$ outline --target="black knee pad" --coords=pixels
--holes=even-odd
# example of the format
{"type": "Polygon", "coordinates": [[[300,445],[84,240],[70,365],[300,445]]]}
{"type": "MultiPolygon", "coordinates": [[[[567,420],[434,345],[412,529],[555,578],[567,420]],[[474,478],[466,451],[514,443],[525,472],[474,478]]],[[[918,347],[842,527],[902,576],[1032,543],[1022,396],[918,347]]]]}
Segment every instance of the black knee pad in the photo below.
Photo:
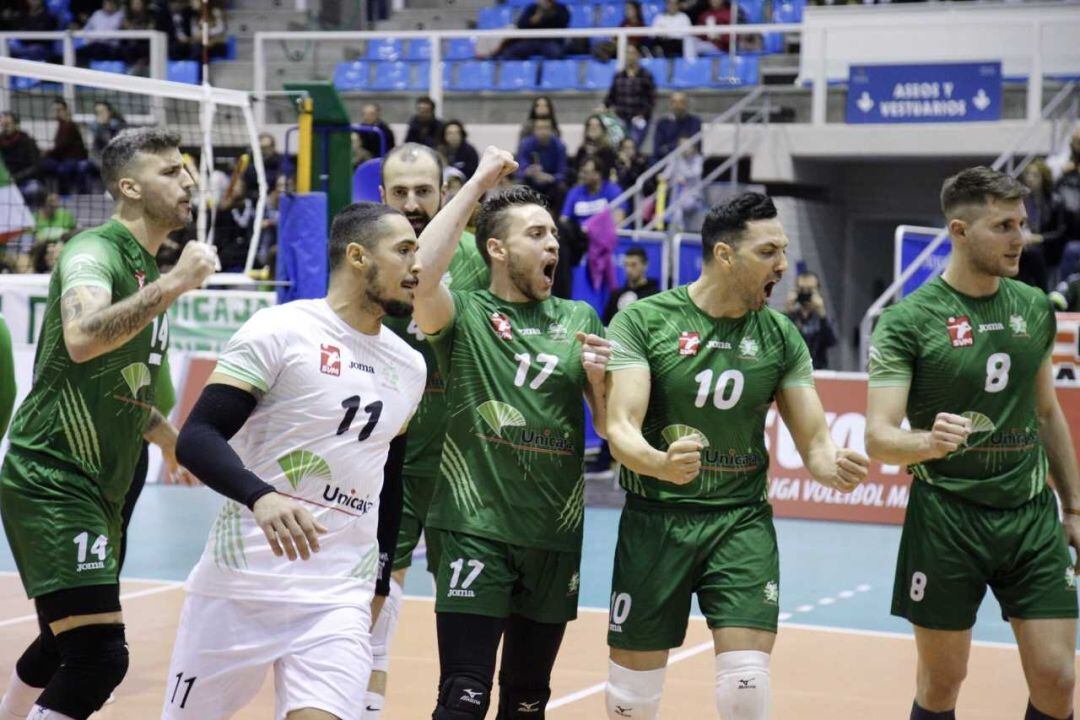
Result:
{"type": "Polygon", "coordinates": [[[481,720],[485,718],[490,703],[491,685],[477,676],[461,673],[457,673],[447,676],[441,685],[438,704],[432,720],[481,720]]]}
{"type": "Polygon", "coordinates": [[[546,705],[551,695],[550,687],[540,689],[524,688],[503,685],[500,680],[499,712],[498,710],[497,720],[540,720],[544,718],[546,705]]]}
{"type": "Polygon", "coordinates": [[[43,688],[47,686],[60,666],[61,658],[54,638],[47,631],[39,635],[26,649],[16,663],[16,671],[20,679],[30,687],[43,688]]]}
{"type": "Polygon", "coordinates": [[[79,720],[85,720],[100,708],[123,679],[128,669],[129,659],[123,624],[99,624],[79,627],[56,635],[56,643],[61,660],[61,665],[37,702],[42,706],[79,720]]]}

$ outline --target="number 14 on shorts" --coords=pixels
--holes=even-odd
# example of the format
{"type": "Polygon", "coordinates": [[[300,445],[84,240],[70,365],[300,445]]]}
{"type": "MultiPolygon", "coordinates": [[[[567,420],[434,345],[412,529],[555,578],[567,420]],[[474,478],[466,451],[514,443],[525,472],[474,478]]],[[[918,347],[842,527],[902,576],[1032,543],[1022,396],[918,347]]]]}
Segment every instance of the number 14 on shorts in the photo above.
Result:
{"type": "Polygon", "coordinates": [[[78,534],[73,538],[73,542],[77,547],[77,563],[76,572],[87,570],[104,569],[108,543],[107,537],[103,535],[98,535],[91,545],[90,540],[91,534],[85,531],[78,534]],[[89,555],[96,556],[96,560],[88,560],[89,555]]]}

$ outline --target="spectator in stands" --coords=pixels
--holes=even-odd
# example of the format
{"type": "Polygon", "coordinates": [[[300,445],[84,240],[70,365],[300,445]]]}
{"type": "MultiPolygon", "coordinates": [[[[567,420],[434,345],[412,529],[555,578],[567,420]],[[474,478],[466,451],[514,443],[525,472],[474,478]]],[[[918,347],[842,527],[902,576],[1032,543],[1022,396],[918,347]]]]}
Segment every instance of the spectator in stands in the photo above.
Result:
{"type": "MultiPolygon", "coordinates": [[[[646,27],[640,3],[636,0],[630,0],[625,3],[624,18],[619,27],[626,28],[641,28],[646,27]]],[[[644,46],[647,42],[648,38],[641,36],[634,36],[627,39],[628,44],[640,47],[644,46]]]]}
{"type": "MultiPolygon", "coordinates": [[[[379,128],[382,132],[385,140],[385,152],[387,153],[395,147],[395,136],[389,125],[381,117],[381,107],[376,103],[368,103],[363,108],[361,116],[361,124],[379,128]]],[[[363,130],[360,134],[361,143],[369,158],[380,157],[384,154],[378,133],[363,130]]]]}
{"type": "Polygon", "coordinates": [[[41,274],[50,274],[55,267],[65,243],[61,240],[55,240],[36,244],[31,248],[30,255],[30,272],[41,274]]]}
{"type": "MultiPolygon", "coordinates": [[[[588,219],[604,210],[622,192],[619,187],[608,179],[611,169],[598,158],[590,157],[582,162],[579,169],[579,182],[569,190],[563,203],[559,219],[560,264],[557,268],[552,293],[557,296],[567,298],[571,296],[573,268],[578,265],[589,246],[589,237],[584,225],[588,219]]],[[[625,217],[625,207],[612,208],[612,216],[617,226],[625,217]]]]}
{"type": "Polygon", "coordinates": [[[467,133],[462,123],[457,120],[449,120],[443,126],[442,136],[438,151],[443,158],[446,166],[455,168],[462,172],[466,179],[470,178],[477,168],[479,160],[476,149],[467,140],[467,133]]]}
{"type": "MultiPolygon", "coordinates": [[[[147,0],[127,0],[127,4],[122,25],[123,30],[143,31],[156,29],[157,23],[155,16],[147,4],[147,0]]],[[[122,43],[123,56],[126,62],[132,66],[131,73],[138,75],[148,75],[149,47],[149,42],[145,40],[129,40],[122,43]]]]}
{"type": "MultiPolygon", "coordinates": [[[[556,0],[537,0],[523,9],[516,24],[519,29],[527,30],[548,29],[564,29],[569,27],[570,17],[568,8],[556,0]]],[[[558,38],[546,38],[542,39],[519,39],[506,41],[496,56],[503,59],[528,59],[536,55],[541,55],[548,59],[561,59],[565,54],[565,40],[558,38]]]]}
{"type": "Polygon", "coordinates": [[[437,147],[442,133],[442,121],[437,118],[435,102],[429,97],[418,98],[415,104],[415,114],[409,121],[405,142],[414,142],[425,145],[433,149],[437,147]]]}
{"type": "Polygon", "coordinates": [[[170,60],[187,60],[193,57],[191,28],[188,4],[183,0],[168,0],[167,4],[163,10],[159,11],[157,29],[165,32],[168,37],[168,52],[170,60]]]}
{"type": "Polygon", "coordinates": [[[658,160],[675,150],[679,136],[690,137],[695,135],[701,130],[702,124],[700,117],[690,113],[690,100],[685,92],[678,91],[672,94],[669,101],[670,112],[662,117],[657,124],[653,139],[654,149],[654,157],[658,160]]]}
{"type": "Polygon", "coordinates": [[[93,13],[102,7],[101,0],[70,0],[69,7],[69,11],[72,17],[72,22],[69,29],[75,30],[83,28],[93,13]]]}
{"type": "Polygon", "coordinates": [[[35,196],[42,191],[41,159],[39,148],[33,138],[21,130],[19,116],[11,111],[0,112],[0,156],[17,186],[24,196],[35,196]]]}
{"type": "MultiPolygon", "coordinates": [[[[708,0],[707,6],[697,16],[697,26],[726,26],[732,24],[732,10],[729,0],[708,0]]],[[[710,42],[724,52],[729,52],[731,34],[726,32],[714,32],[700,38],[710,42]]]]}
{"type": "Polygon", "coordinates": [[[72,120],[70,110],[65,100],[58,98],[53,101],[53,111],[57,126],[52,148],[42,157],[42,169],[45,176],[55,178],[59,193],[66,196],[72,192],[85,193],[89,192],[89,178],[90,166],[87,150],[79,126],[72,120]]]}
{"type": "Polygon", "coordinates": [[[534,120],[533,133],[522,141],[517,154],[517,159],[519,163],[518,176],[523,183],[543,194],[547,198],[551,208],[560,207],[565,188],[568,168],[567,151],[561,139],[555,136],[553,122],[550,118],[539,117],[534,120]]]}
{"type": "MultiPolygon", "coordinates": [[[[260,152],[262,156],[266,182],[268,190],[273,189],[276,185],[279,177],[285,170],[285,157],[277,151],[275,137],[267,132],[263,132],[258,135],[260,152]]],[[[258,191],[256,170],[253,163],[249,163],[244,173],[243,180],[245,186],[251,194],[250,197],[257,197],[258,191]]]]}
{"type": "Polygon", "coordinates": [[[463,186],[468,179],[464,175],[458,168],[448,166],[443,168],[443,205],[449,203],[452,199],[463,186]]]}
{"type": "MultiPolygon", "coordinates": [[[[87,31],[100,32],[116,32],[122,29],[124,18],[124,11],[118,0],[104,0],[101,7],[90,15],[83,29],[87,31]]],[[[118,60],[123,59],[123,54],[119,40],[96,40],[88,42],[83,47],[76,50],[78,64],[84,66],[95,60],[118,60]]]]}
{"type": "MultiPolygon", "coordinates": [[[[208,57],[213,58],[224,57],[227,52],[227,23],[224,9],[221,5],[219,0],[211,0],[207,8],[207,39],[208,57]]],[[[191,59],[199,61],[203,60],[202,26],[203,0],[190,0],[190,9],[188,16],[190,28],[189,33],[191,40],[191,59]]]]}
{"type": "MultiPolygon", "coordinates": [[[[670,209],[671,227],[678,229],[694,231],[699,230],[705,208],[702,188],[699,186],[703,171],[704,161],[698,149],[698,143],[691,143],[681,153],[677,154],[661,175],[668,185],[668,205],[670,209]]],[[[688,138],[680,136],[677,142],[681,143],[688,138]]]]}
{"type": "Polygon", "coordinates": [[[641,51],[636,45],[628,45],[626,49],[625,66],[615,76],[604,100],[605,107],[613,111],[627,127],[630,137],[638,144],[642,143],[648,131],[656,99],[655,81],[650,71],[641,65],[641,51]]]}
{"type": "MultiPolygon", "coordinates": [[[[638,146],[631,138],[624,138],[620,144],[616,156],[615,171],[616,181],[621,188],[628,189],[634,185],[639,177],[648,169],[648,163],[646,158],[638,153],[638,146]]],[[[651,193],[649,181],[645,185],[645,193],[651,193]]]]}
{"type": "MultiPolygon", "coordinates": [[[[651,24],[652,28],[667,30],[674,29],[688,29],[692,27],[691,19],[680,9],[678,0],[666,0],[665,11],[656,15],[651,24]]],[[[684,43],[682,37],[660,36],[652,40],[652,48],[654,55],[661,55],[665,57],[678,57],[684,55],[684,43]]]]}
{"type": "Polygon", "coordinates": [[[71,211],[62,206],[60,196],[55,193],[48,193],[43,204],[34,214],[34,241],[38,244],[59,241],[65,241],[73,235],[77,225],[75,218],[71,211]]]}
{"type": "Polygon", "coordinates": [[[589,159],[597,159],[605,168],[612,169],[616,166],[616,157],[614,149],[609,140],[609,135],[601,118],[595,114],[588,117],[584,125],[583,141],[576,154],[572,165],[569,183],[573,184],[580,181],[578,174],[583,163],[589,159]]]}
{"type": "Polygon", "coordinates": [[[521,128],[519,135],[519,145],[524,138],[532,134],[535,120],[540,117],[548,118],[552,121],[554,135],[558,137],[561,135],[557,119],[553,102],[549,96],[537,96],[533,101],[527,118],[521,128]]]}
{"type": "MultiPolygon", "coordinates": [[[[25,32],[35,32],[54,31],[58,29],[58,24],[54,16],[48,11],[43,0],[27,0],[25,9],[15,6],[8,16],[7,29],[25,32]]],[[[57,58],[52,41],[40,41],[22,40],[22,49],[19,53],[12,52],[13,56],[37,61],[54,62],[57,58]]]]}
{"type": "Polygon", "coordinates": [[[1049,242],[1046,246],[1047,262],[1049,266],[1058,268],[1057,276],[1064,278],[1079,270],[1078,262],[1080,255],[1077,250],[1080,245],[1080,127],[1078,127],[1071,138],[1070,149],[1070,160],[1065,166],[1063,174],[1058,180],[1054,189],[1055,205],[1055,229],[1059,234],[1056,251],[1049,242]]]}
{"type": "Polygon", "coordinates": [[[102,152],[111,140],[122,130],[127,127],[127,123],[121,114],[107,101],[97,101],[94,105],[94,119],[89,126],[92,136],[92,147],[94,158],[99,161],[102,152]]]}
{"type": "Polygon", "coordinates": [[[637,247],[632,247],[623,255],[623,267],[625,278],[624,285],[610,294],[604,310],[603,319],[605,325],[609,324],[616,313],[624,309],[632,303],[660,292],[660,286],[656,280],[647,276],[648,264],[648,257],[644,249],[637,247]]]}
{"type": "Polygon", "coordinates": [[[820,280],[815,273],[804,270],[796,276],[796,289],[789,294],[786,313],[799,330],[809,350],[815,370],[827,369],[829,365],[827,350],[837,344],[837,337],[831,321],[828,317],[826,309],[820,290],[820,280]]]}
{"type": "Polygon", "coordinates": [[[1055,227],[1056,219],[1054,211],[1052,191],[1053,183],[1050,169],[1042,159],[1035,159],[1025,168],[1020,178],[1022,183],[1030,189],[1030,194],[1023,198],[1028,217],[1029,237],[1021,256],[1019,273],[1016,279],[1046,291],[1050,285],[1046,256],[1047,248],[1060,252],[1060,234],[1055,227]]]}

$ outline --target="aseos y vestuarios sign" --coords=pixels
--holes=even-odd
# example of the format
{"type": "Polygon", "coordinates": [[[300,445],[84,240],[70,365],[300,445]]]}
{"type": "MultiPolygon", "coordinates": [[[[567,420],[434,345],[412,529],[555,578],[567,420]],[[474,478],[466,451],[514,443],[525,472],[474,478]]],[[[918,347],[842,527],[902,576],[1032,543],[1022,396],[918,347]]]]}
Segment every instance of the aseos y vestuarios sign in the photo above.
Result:
{"type": "Polygon", "coordinates": [[[1002,103],[1001,62],[900,65],[854,65],[850,66],[845,121],[850,124],[887,123],[925,123],[993,121],[1001,119],[1002,103]]]}

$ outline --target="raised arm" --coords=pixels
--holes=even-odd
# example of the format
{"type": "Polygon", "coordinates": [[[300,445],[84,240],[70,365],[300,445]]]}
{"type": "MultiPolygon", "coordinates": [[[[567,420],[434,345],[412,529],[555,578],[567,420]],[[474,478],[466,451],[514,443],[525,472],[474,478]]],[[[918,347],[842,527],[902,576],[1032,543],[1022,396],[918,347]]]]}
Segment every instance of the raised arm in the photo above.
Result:
{"type": "Polygon", "coordinates": [[[156,317],[162,313],[185,291],[199,287],[214,271],[216,250],[205,243],[189,242],[185,247],[177,264],[173,270],[129,297],[113,304],[109,281],[95,258],[76,252],[70,257],[65,257],[61,269],[62,281],[61,312],[64,341],[71,359],[77,363],[86,362],[124,345],[140,332],[156,317]]]}
{"type": "Polygon", "coordinates": [[[837,448],[831,437],[823,408],[816,391],[813,387],[793,386],[779,390],[776,399],[780,414],[788,428],[807,469],[815,481],[845,493],[853,491],[866,477],[869,463],[865,456],[845,448],[837,448]]]}
{"type": "Polygon", "coordinates": [[[420,330],[426,334],[434,334],[446,327],[453,319],[453,300],[448,290],[440,281],[446,272],[473,209],[487,191],[495,187],[502,178],[513,173],[519,167],[511,154],[489,145],[485,151],[476,172],[447,205],[434,216],[420,236],[418,254],[421,270],[419,283],[414,294],[414,318],[420,330]]]}

